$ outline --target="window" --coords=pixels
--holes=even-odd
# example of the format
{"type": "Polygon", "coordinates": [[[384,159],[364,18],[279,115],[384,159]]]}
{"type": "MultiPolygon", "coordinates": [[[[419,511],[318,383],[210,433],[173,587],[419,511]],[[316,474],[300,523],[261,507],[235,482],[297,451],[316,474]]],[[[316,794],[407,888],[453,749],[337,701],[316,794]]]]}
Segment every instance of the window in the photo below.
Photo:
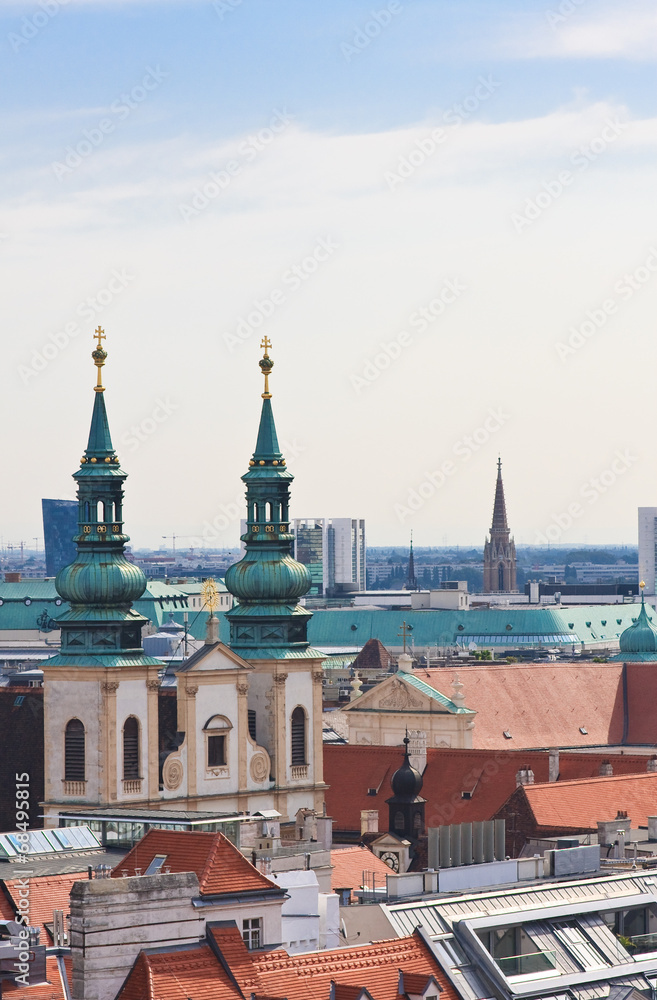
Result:
{"type": "Polygon", "coordinates": [[[304,709],[299,706],[292,712],[291,723],[291,765],[304,765],[307,763],[306,756],[306,717],[304,709]]]}
{"type": "Polygon", "coordinates": [[[242,919],[243,927],[242,934],[243,940],[249,950],[257,949],[261,946],[262,930],[262,918],[242,919]]]}
{"type": "Polygon", "coordinates": [[[85,730],[81,720],[73,719],[68,722],[65,732],[65,770],[64,781],[85,781],[85,730]]]}
{"type": "Polygon", "coordinates": [[[159,873],[168,855],[156,855],[145,870],[144,875],[151,875],[159,873]]]}
{"type": "Polygon", "coordinates": [[[135,779],[140,779],[139,740],[139,723],[136,717],[131,716],[126,719],[123,729],[123,776],[124,780],[135,779]]]}
{"type": "Polygon", "coordinates": [[[405,827],[405,818],[403,812],[397,811],[394,817],[394,828],[399,831],[403,831],[405,827]]]}
{"type": "Polygon", "coordinates": [[[213,734],[208,736],[207,742],[208,754],[207,752],[208,761],[208,767],[226,766],[226,748],[225,744],[226,736],[213,734]]]}
{"type": "Polygon", "coordinates": [[[252,709],[248,709],[248,728],[249,734],[252,740],[256,743],[256,711],[252,709]]]}
{"type": "Polygon", "coordinates": [[[206,722],[204,729],[206,740],[206,754],[207,768],[227,767],[228,763],[228,734],[232,726],[229,720],[222,716],[217,715],[212,717],[206,722]]]}

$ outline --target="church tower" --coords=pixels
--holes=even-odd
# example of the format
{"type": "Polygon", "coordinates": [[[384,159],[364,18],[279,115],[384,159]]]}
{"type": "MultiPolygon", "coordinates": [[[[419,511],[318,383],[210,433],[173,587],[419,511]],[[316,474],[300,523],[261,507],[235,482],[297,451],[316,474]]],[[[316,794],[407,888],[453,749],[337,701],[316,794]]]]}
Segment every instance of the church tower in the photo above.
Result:
{"type": "Polygon", "coordinates": [[[486,539],[484,550],[484,593],[511,592],[516,591],[516,557],[515,544],[508,527],[501,469],[501,459],[498,458],[498,467],[493,514],[490,537],[486,539]]]}
{"type": "Polygon", "coordinates": [[[88,446],[73,477],[77,484],[78,514],[77,554],[73,563],[62,569],[55,580],[59,595],[70,604],[70,610],[57,619],[61,632],[61,651],[42,665],[44,677],[45,768],[45,816],[52,823],[62,807],[143,804],[158,797],[158,674],[164,663],[146,655],[141,647],[141,628],[148,621],[131,607],[147,587],[142,571],[126,559],[125,546],[129,539],[123,529],[123,487],[126,477],[112,444],[105,404],[102,371],[107,355],[101,344],[105,334],[100,327],[96,330],[97,346],[91,354],[98,373],[88,446]]]}
{"type": "Polygon", "coordinates": [[[255,668],[249,682],[248,705],[253,739],[269,753],[277,810],[291,816],[301,807],[322,810],[324,797],[322,758],[322,655],[308,645],[307,626],[312,614],[297,602],[312,586],[308,568],[292,558],[293,535],[289,529],[289,490],[293,479],[279,446],[269,390],[269,379],[274,364],[268,353],[271,344],[266,336],[261,345],[265,352],[259,363],[264,379],[260,422],[255,449],[245,476],[247,510],[244,557],[228,569],[225,579],[227,589],[238,601],[226,615],[230,625],[230,648],[255,668]]]}
{"type": "Polygon", "coordinates": [[[414,567],[414,558],[412,532],[411,531],[410,547],[408,564],[407,577],[403,587],[404,590],[416,591],[419,589],[414,567]]]}

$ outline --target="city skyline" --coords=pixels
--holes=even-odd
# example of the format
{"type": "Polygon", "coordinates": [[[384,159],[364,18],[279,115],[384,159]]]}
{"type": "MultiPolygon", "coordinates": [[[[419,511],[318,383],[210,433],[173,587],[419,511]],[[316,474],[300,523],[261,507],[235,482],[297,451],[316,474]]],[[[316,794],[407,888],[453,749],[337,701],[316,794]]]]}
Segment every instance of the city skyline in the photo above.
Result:
{"type": "Polygon", "coordinates": [[[639,406],[656,353],[651,336],[657,267],[651,157],[657,140],[654,94],[655,14],[650,4],[547,7],[539,2],[332,4],[330,11],[296,2],[94,2],[7,3],[0,12],[7,155],[1,165],[0,246],[8,279],[6,359],[1,382],[7,427],[2,521],[4,539],[32,539],[42,497],[72,498],[71,480],[88,433],[92,331],[99,323],[107,330],[107,404],[116,447],[127,470],[126,527],[135,544],[157,547],[164,532],[197,537],[235,504],[240,514],[207,543],[233,546],[244,507],[241,483],[255,441],[260,388],[255,364],[262,334],[273,340],[273,402],[283,450],[295,477],[292,512],[365,517],[370,545],[397,544],[413,530],[416,545],[482,543],[490,524],[497,457],[501,453],[511,532],[519,544],[637,544],[637,508],[655,503],[657,480],[650,431],[639,406]]]}

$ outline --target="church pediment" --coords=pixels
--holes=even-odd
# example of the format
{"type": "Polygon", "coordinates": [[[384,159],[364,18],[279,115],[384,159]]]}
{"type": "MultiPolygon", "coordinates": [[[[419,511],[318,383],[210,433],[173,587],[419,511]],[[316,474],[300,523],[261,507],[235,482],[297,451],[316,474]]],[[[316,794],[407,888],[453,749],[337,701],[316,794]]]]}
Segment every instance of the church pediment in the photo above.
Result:
{"type": "Polygon", "coordinates": [[[396,675],[383,681],[372,690],[362,695],[353,702],[343,707],[347,711],[406,711],[428,711],[430,699],[421,693],[413,689],[402,680],[400,676],[396,675]]]}
{"type": "Polygon", "coordinates": [[[203,672],[224,672],[239,669],[254,670],[253,666],[221,642],[210,645],[204,645],[177,670],[176,674],[185,674],[203,672]]]}

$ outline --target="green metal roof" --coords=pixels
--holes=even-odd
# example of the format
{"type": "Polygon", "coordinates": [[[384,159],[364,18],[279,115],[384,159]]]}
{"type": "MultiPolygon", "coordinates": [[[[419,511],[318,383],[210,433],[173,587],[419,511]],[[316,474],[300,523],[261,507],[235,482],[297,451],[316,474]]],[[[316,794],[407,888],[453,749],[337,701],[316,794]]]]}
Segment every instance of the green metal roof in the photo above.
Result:
{"type": "Polygon", "coordinates": [[[381,610],[346,608],[316,609],[308,627],[309,642],[320,647],[363,645],[371,638],[378,638],[387,647],[401,647],[400,629],[403,621],[413,627],[409,635],[417,647],[460,644],[466,646],[473,640],[480,646],[490,645],[528,647],[541,645],[558,646],[615,642],[639,615],[637,604],[615,604],[564,608],[555,606],[500,609],[472,609],[464,611],[440,610],[381,610]]]}
{"type": "Polygon", "coordinates": [[[462,707],[458,707],[448,698],[419,678],[413,674],[404,672],[400,672],[396,675],[405,682],[409,684],[428,697],[437,702],[453,714],[468,714],[473,715],[472,710],[462,707]]]}

